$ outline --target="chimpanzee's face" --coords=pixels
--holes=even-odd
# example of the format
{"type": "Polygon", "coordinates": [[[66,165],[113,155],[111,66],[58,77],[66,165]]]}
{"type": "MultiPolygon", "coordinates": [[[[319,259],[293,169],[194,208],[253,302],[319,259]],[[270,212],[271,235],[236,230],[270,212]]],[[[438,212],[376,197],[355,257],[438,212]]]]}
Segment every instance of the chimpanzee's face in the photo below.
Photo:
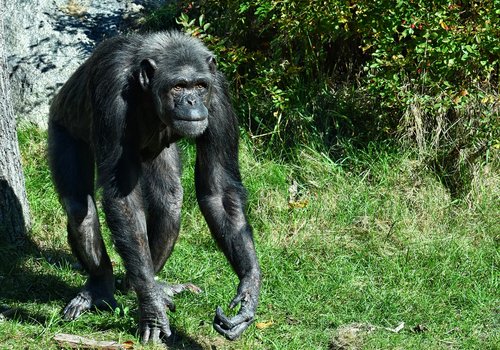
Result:
{"type": "Polygon", "coordinates": [[[175,132],[182,136],[193,138],[200,136],[206,129],[209,122],[208,118],[209,114],[208,110],[211,92],[211,85],[214,79],[215,69],[215,60],[211,57],[189,64],[175,64],[171,62],[163,64],[159,62],[158,64],[151,60],[144,60],[141,66],[141,75],[140,82],[144,89],[151,92],[155,101],[157,114],[161,121],[165,124],[172,127],[175,132]]]}
{"type": "Polygon", "coordinates": [[[210,85],[212,81],[212,77],[208,75],[209,71],[201,72],[190,66],[185,66],[168,79],[172,82],[159,93],[163,102],[163,110],[160,117],[165,124],[171,125],[176,132],[183,136],[190,137],[196,137],[202,134],[208,125],[208,105],[210,94],[210,85]]]}

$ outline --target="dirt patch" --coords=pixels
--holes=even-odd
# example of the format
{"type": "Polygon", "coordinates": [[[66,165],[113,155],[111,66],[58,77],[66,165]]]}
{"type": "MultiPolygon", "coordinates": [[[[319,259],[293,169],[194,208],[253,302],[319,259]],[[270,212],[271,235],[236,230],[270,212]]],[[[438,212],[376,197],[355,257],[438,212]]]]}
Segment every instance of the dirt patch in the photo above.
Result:
{"type": "Polygon", "coordinates": [[[331,341],[330,341],[328,349],[331,350],[354,350],[361,349],[363,345],[366,335],[374,331],[376,327],[368,323],[352,323],[345,325],[339,326],[335,331],[335,333],[331,341]]]}

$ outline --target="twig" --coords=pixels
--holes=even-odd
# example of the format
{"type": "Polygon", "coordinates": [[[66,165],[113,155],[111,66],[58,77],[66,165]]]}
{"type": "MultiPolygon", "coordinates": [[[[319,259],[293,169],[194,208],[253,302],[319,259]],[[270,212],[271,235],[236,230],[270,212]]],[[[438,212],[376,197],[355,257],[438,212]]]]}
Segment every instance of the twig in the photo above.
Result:
{"type": "Polygon", "coordinates": [[[71,334],[65,334],[59,333],[54,336],[54,340],[58,343],[59,346],[64,348],[81,349],[88,349],[111,350],[120,350],[129,349],[132,347],[126,347],[121,344],[114,341],[98,341],[71,334]]]}

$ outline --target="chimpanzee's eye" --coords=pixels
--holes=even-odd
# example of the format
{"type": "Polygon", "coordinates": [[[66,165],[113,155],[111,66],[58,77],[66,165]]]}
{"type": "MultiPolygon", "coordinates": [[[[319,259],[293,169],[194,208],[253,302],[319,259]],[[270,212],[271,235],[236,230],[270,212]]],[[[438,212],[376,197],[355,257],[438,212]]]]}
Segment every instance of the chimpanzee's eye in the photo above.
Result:
{"type": "Polygon", "coordinates": [[[179,92],[182,91],[183,87],[181,84],[178,84],[176,85],[171,89],[175,92],[179,92]]]}
{"type": "Polygon", "coordinates": [[[207,88],[207,84],[205,83],[200,83],[196,84],[195,88],[200,90],[205,89],[207,88]]]}

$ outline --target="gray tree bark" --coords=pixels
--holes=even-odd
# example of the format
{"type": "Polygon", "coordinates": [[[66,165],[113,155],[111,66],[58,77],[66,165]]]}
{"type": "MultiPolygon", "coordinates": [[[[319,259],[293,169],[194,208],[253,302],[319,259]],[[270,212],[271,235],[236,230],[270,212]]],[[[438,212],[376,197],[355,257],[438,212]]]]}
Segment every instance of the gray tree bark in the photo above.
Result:
{"type": "Polygon", "coordinates": [[[4,25],[3,21],[5,14],[5,5],[4,0],[0,0],[0,239],[4,239],[11,244],[18,244],[24,242],[26,234],[30,227],[30,218],[23,173],[20,158],[19,146],[17,141],[16,122],[14,115],[9,93],[9,84],[6,67],[6,56],[4,34],[4,25]]]}

